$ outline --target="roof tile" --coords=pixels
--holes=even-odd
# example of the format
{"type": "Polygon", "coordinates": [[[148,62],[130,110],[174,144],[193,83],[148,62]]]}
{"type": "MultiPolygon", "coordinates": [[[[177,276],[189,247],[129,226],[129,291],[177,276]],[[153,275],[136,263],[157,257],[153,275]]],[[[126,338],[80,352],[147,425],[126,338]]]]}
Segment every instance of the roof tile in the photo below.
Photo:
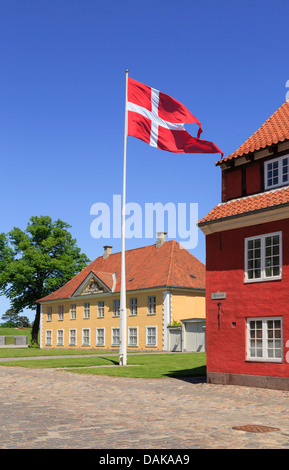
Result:
{"type": "MultiPolygon", "coordinates": [[[[184,248],[177,242],[173,240],[165,242],[162,246],[157,248],[156,244],[126,251],[126,291],[142,289],[164,286],[169,286],[195,288],[205,289],[205,265],[184,248]]],[[[77,289],[90,273],[94,272],[107,286],[111,288],[112,278],[112,273],[116,274],[116,284],[114,292],[120,292],[121,268],[121,252],[109,255],[105,260],[102,256],[97,258],[72,279],[59,289],[47,296],[40,299],[40,301],[53,300],[69,298],[74,294],[77,289]]]]}

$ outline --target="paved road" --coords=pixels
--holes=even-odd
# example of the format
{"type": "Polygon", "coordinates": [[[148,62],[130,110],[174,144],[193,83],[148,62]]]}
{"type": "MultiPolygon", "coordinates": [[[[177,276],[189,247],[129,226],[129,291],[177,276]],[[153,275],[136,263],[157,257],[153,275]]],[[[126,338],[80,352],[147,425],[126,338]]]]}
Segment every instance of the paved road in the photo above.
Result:
{"type": "Polygon", "coordinates": [[[289,422],[288,418],[289,392],[207,384],[199,380],[191,381],[171,378],[159,379],[136,379],[86,375],[46,369],[37,370],[12,367],[0,367],[0,449],[214,449],[256,449],[289,448],[289,422]],[[255,424],[279,428],[279,431],[259,434],[233,430],[232,426],[255,424]]]}

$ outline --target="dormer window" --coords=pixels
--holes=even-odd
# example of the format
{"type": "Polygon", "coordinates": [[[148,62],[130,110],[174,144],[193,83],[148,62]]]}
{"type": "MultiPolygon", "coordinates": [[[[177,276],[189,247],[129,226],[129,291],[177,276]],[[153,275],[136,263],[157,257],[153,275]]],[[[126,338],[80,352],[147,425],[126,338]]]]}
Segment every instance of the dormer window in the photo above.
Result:
{"type": "Polygon", "coordinates": [[[279,157],[272,160],[265,162],[265,189],[270,189],[279,187],[285,185],[289,184],[289,155],[284,155],[286,156],[279,157]]]}

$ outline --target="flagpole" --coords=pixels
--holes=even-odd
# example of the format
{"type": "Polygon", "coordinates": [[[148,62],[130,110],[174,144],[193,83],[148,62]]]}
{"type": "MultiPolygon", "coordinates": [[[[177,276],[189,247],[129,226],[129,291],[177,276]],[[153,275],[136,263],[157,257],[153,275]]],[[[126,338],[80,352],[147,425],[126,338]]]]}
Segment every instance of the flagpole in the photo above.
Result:
{"type": "Polygon", "coordinates": [[[126,326],[127,322],[126,313],[126,283],[125,260],[125,215],[126,193],[126,162],[127,140],[127,101],[128,79],[128,70],[126,70],[126,83],[125,106],[125,119],[124,142],[124,148],[123,171],[123,187],[122,210],[122,244],[121,267],[121,281],[120,304],[120,338],[119,361],[119,366],[127,366],[126,336],[127,337],[126,326]]]}

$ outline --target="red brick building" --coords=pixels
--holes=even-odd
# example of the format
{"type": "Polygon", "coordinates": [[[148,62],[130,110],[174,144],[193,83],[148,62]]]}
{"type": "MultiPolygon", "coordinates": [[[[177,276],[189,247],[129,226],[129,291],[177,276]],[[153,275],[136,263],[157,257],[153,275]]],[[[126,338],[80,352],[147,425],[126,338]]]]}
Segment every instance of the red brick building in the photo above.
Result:
{"type": "Polygon", "coordinates": [[[232,154],[216,163],[222,170],[222,202],[215,207],[199,222],[199,226],[206,236],[206,307],[207,379],[210,383],[233,384],[283,389],[289,390],[289,103],[285,102],[241,147],[232,154]]]}

